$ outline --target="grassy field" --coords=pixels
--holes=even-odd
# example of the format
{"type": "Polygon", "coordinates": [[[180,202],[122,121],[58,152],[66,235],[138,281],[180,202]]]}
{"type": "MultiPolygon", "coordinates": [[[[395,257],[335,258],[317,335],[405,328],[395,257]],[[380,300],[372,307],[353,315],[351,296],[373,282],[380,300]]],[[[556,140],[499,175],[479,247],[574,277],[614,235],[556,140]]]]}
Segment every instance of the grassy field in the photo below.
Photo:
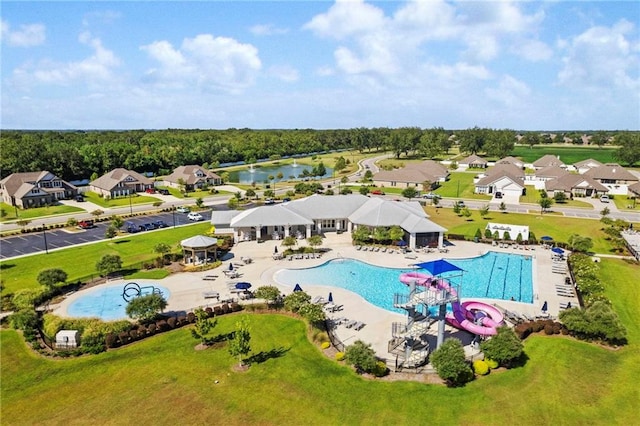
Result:
{"type": "Polygon", "coordinates": [[[104,208],[110,208],[128,206],[130,203],[134,205],[143,204],[151,204],[155,202],[161,202],[161,200],[152,196],[134,194],[130,197],[125,197],[113,198],[106,200],[98,195],[97,193],[88,191],[84,194],[87,201],[89,201],[104,208]]]}
{"type": "Polygon", "coordinates": [[[8,222],[22,219],[31,220],[47,216],[59,215],[78,212],[83,212],[84,210],[80,208],[66,205],[62,205],[25,209],[18,209],[16,217],[16,208],[5,203],[0,203],[0,207],[6,214],[4,217],[0,218],[0,222],[8,222]]]}
{"type": "MultiPolygon", "coordinates": [[[[520,203],[529,204],[534,205],[534,209],[539,209],[540,193],[533,185],[526,185],[526,194],[520,197],[520,203]]],[[[554,202],[550,210],[553,210],[553,206],[566,207],[575,207],[589,209],[593,210],[593,205],[589,203],[582,201],[578,198],[571,200],[567,199],[564,203],[558,203],[554,202]]]]}
{"type": "Polygon", "coordinates": [[[320,349],[308,341],[303,322],[286,316],[241,314],[219,317],[214,334],[231,332],[239,315],[249,315],[253,362],[248,372],[234,372],[235,361],[224,347],[198,351],[188,329],[172,331],[129,346],[98,355],[74,359],[50,360],[31,353],[15,331],[0,331],[0,354],[3,360],[1,397],[3,424],[66,423],[87,424],[188,424],[219,423],[233,425],[260,424],[264,425],[401,424],[427,418],[432,424],[603,425],[636,423],[639,393],[636,381],[640,374],[639,338],[640,332],[638,294],[633,283],[638,268],[618,260],[602,259],[602,277],[614,306],[629,332],[629,345],[616,351],[562,337],[532,336],[525,343],[527,365],[509,371],[495,372],[458,389],[412,382],[363,379],[344,366],[323,355],[320,349]],[[76,407],[70,419],[69,407],[76,407]]]}
{"type": "Polygon", "coordinates": [[[459,198],[483,200],[489,201],[492,197],[488,195],[478,194],[474,194],[475,187],[473,182],[474,178],[477,173],[465,172],[452,172],[450,176],[449,180],[441,184],[442,186],[435,190],[434,192],[444,197],[453,198],[459,198]]]}
{"type": "Polygon", "coordinates": [[[525,146],[516,146],[510,155],[516,157],[520,158],[527,163],[531,163],[548,154],[559,156],[561,161],[568,165],[591,158],[599,161],[602,163],[607,163],[618,162],[613,156],[617,148],[578,147],[574,146],[544,145],[537,145],[532,148],[525,146]]]}
{"type": "Polygon", "coordinates": [[[208,231],[212,225],[205,223],[199,223],[193,225],[171,228],[136,234],[88,245],[77,246],[57,251],[52,251],[48,254],[41,254],[13,259],[1,262],[2,279],[4,287],[2,293],[11,293],[22,288],[38,288],[37,275],[42,270],[53,268],[62,268],[68,275],[68,282],[72,282],[89,279],[98,275],[94,264],[105,254],[118,254],[122,259],[124,268],[139,266],[141,262],[148,261],[158,256],[152,249],[160,242],[168,243],[175,251],[180,240],[208,231]]]}
{"type": "Polygon", "coordinates": [[[592,250],[597,253],[611,253],[612,247],[606,238],[606,234],[602,231],[603,225],[599,220],[568,218],[563,216],[546,214],[542,215],[507,213],[492,210],[486,217],[482,218],[477,210],[471,210],[472,215],[469,219],[455,215],[451,209],[444,208],[438,209],[427,205],[426,210],[431,220],[448,229],[447,233],[465,235],[471,239],[478,228],[484,233],[487,223],[492,222],[520,225],[528,225],[537,238],[547,235],[552,237],[557,241],[566,242],[571,234],[577,234],[591,237],[594,244],[592,250]]]}

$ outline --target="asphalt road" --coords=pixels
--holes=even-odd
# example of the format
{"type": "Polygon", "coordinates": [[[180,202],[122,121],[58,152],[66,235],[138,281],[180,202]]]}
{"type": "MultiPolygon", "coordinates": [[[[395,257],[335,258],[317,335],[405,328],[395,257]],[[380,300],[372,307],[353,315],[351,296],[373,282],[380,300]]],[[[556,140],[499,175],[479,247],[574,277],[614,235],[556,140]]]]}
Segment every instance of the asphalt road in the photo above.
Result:
{"type": "MultiPolygon", "coordinates": [[[[96,227],[89,229],[80,229],[68,230],[63,228],[48,230],[43,232],[24,234],[16,236],[2,238],[0,245],[0,260],[28,254],[45,252],[50,250],[98,241],[105,239],[105,231],[111,222],[96,223],[96,227]]],[[[195,223],[187,220],[187,214],[174,212],[130,218],[125,221],[130,222],[137,226],[147,223],[163,220],[168,226],[180,226],[195,223]]],[[[211,220],[211,210],[199,211],[206,223],[211,220]]],[[[142,231],[146,233],[155,231],[142,231]]]]}

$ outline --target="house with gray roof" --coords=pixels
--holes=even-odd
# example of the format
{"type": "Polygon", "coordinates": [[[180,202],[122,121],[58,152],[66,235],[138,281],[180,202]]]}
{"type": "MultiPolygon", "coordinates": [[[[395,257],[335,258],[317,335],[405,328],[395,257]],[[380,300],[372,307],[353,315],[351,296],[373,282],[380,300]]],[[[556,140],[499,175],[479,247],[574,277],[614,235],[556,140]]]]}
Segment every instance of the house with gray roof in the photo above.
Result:
{"type": "Polygon", "coordinates": [[[218,185],[222,184],[222,180],[220,176],[215,173],[196,165],[178,166],[172,173],[164,178],[164,185],[175,188],[180,188],[182,184],[188,192],[197,189],[201,189],[208,186],[218,185]]]}
{"type": "Polygon", "coordinates": [[[515,157],[511,156],[507,156],[499,160],[495,163],[495,165],[504,164],[512,164],[521,169],[525,167],[525,163],[521,160],[515,157]]]}
{"type": "Polygon", "coordinates": [[[405,202],[395,202],[376,197],[371,198],[358,194],[328,196],[316,194],[309,197],[271,206],[262,206],[243,211],[229,212],[224,215],[212,214],[211,222],[215,227],[228,227],[233,230],[234,238],[236,242],[253,240],[280,239],[291,236],[301,239],[308,238],[313,235],[328,232],[351,232],[358,227],[365,226],[369,228],[399,226],[405,231],[405,241],[409,247],[442,246],[446,229],[430,221],[422,206],[417,201],[405,202]]]}
{"type": "Polygon", "coordinates": [[[89,184],[89,190],[97,193],[105,197],[113,198],[121,196],[126,196],[138,192],[142,192],[154,187],[153,181],[139,173],[122,168],[117,168],[103,175],[89,184]]]}
{"type": "Polygon", "coordinates": [[[458,162],[459,167],[463,169],[468,168],[478,168],[483,169],[488,166],[488,161],[479,156],[475,154],[473,154],[463,159],[458,162]]]}
{"type": "Polygon", "coordinates": [[[560,192],[564,193],[566,198],[581,197],[599,197],[609,192],[608,188],[602,185],[594,179],[584,175],[569,173],[563,175],[545,182],[545,190],[552,196],[560,192]]]}
{"type": "Polygon", "coordinates": [[[411,163],[400,169],[388,170],[381,170],[373,176],[373,181],[376,186],[405,188],[410,187],[417,187],[420,191],[426,184],[428,189],[436,187],[438,182],[445,182],[449,176],[449,171],[444,165],[432,160],[426,160],[419,163],[411,163]]]}
{"type": "Polygon", "coordinates": [[[561,168],[566,168],[566,165],[556,156],[549,154],[547,154],[537,160],[532,164],[534,169],[538,170],[550,167],[551,166],[555,166],[561,168]]]}
{"type": "Polygon", "coordinates": [[[475,193],[491,195],[499,192],[511,198],[518,199],[524,192],[525,188],[524,181],[525,175],[523,169],[515,164],[508,162],[498,164],[488,169],[481,175],[474,179],[475,193]]]}
{"type": "Polygon", "coordinates": [[[620,195],[627,195],[628,191],[628,186],[632,185],[640,181],[640,179],[617,163],[608,163],[601,166],[592,168],[582,175],[592,178],[609,189],[609,194],[620,195]]]}
{"type": "Polygon", "coordinates": [[[576,169],[578,173],[583,174],[589,170],[593,168],[602,166],[604,164],[594,159],[587,159],[573,164],[574,168],[576,169]]]}
{"type": "Polygon", "coordinates": [[[78,195],[78,191],[77,187],[67,182],[48,171],[38,171],[36,172],[30,172],[14,173],[0,180],[0,195],[3,202],[12,206],[23,208],[29,208],[40,207],[55,204],[60,200],[66,199],[70,199],[78,195]]]}

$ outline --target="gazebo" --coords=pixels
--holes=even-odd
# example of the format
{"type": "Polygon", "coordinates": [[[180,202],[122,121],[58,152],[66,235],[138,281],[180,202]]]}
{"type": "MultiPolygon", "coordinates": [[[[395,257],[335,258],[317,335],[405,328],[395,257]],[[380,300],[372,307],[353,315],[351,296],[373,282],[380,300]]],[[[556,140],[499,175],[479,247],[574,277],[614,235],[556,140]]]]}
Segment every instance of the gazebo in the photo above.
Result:
{"type": "Polygon", "coordinates": [[[181,245],[183,250],[184,263],[187,264],[191,263],[194,264],[207,263],[211,254],[213,254],[213,259],[215,260],[217,256],[217,245],[218,239],[202,235],[198,235],[181,241],[181,245]]]}

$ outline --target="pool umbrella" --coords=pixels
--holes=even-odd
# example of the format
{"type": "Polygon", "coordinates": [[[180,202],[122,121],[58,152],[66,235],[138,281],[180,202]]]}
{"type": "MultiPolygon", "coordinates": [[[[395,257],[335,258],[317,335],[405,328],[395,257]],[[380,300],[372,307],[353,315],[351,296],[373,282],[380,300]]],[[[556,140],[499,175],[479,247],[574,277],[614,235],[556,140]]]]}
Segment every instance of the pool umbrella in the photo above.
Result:
{"type": "Polygon", "coordinates": [[[299,291],[303,291],[299,284],[295,284],[297,285],[295,286],[293,291],[295,292],[299,291]]]}
{"type": "Polygon", "coordinates": [[[235,288],[237,289],[246,290],[250,288],[251,288],[252,285],[250,283],[246,282],[239,282],[235,284],[235,288]]]}
{"type": "Polygon", "coordinates": [[[564,252],[564,250],[558,247],[555,247],[551,249],[552,251],[553,252],[557,254],[563,254],[564,252]]]}
{"type": "Polygon", "coordinates": [[[232,263],[229,263],[229,267],[228,269],[229,271],[233,271],[234,268],[232,263]]]}
{"type": "Polygon", "coordinates": [[[548,236],[545,236],[541,237],[541,240],[544,241],[552,241],[553,239],[552,237],[548,236]]]}
{"type": "Polygon", "coordinates": [[[274,254],[277,254],[278,253],[278,249],[276,245],[274,248],[274,254]]]}
{"type": "Polygon", "coordinates": [[[572,306],[571,307],[571,302],[568,302],[566,308],[566,309],[570,309],[572,306]]]}
{"type": "Polygon", "coordinates": [[[329,303],[333,303],[333,297],[332,292],[330,292],[328,297],[328,301],[329,303]]]}
{"type": "Polygon", "coordinates": [[[543,305],[541,310],[543,311],[541,312],[546,312],[548,309],[548,305],[547,301],[544,301],[543,305]]]}

